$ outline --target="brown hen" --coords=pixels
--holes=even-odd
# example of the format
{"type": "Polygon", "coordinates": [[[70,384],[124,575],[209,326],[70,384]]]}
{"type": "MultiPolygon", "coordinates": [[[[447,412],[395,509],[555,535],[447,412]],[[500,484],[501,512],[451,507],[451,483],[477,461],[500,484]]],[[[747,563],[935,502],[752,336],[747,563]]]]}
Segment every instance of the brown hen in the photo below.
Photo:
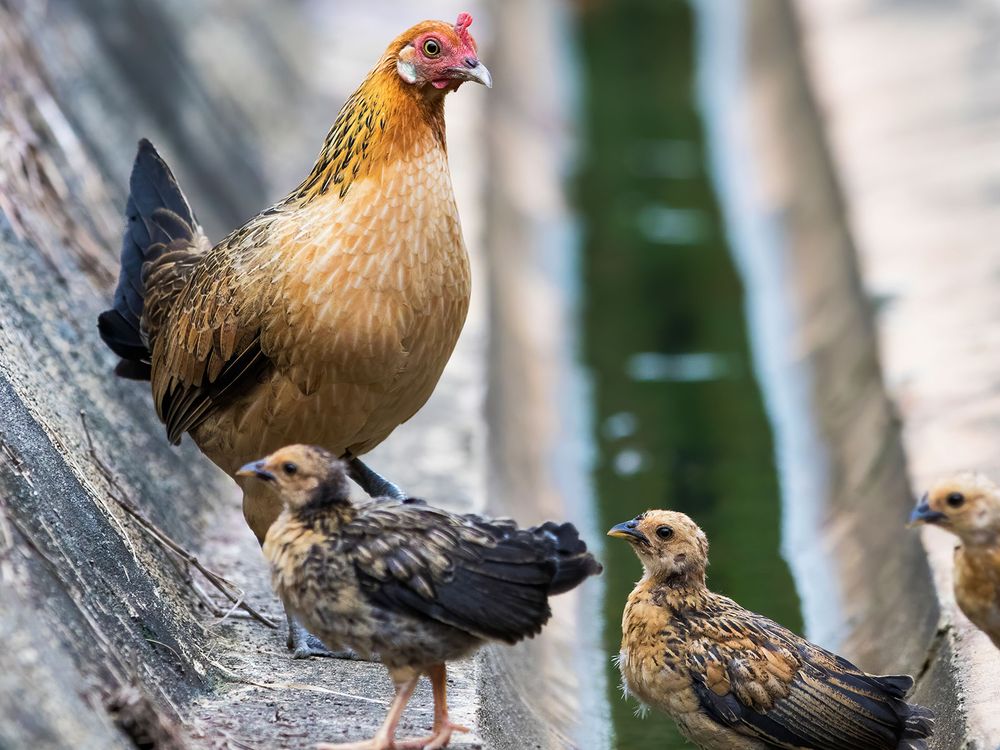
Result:
{"type": "MultiPolygon", "coordinates": [[[[467,80],[492,85],[468,29],[473,19],[463,12],[454,25],[433,21],[422,22],[397,37],[340,112],[308,177],[285,198],[212,247],[170,171],[148,140],[141,142],[131,177],[120,276],[113,307],[98,319],[102,338],[122,359],[117,371],[123,376],[151,380],[155,406],[173,443],[189,432],[203,453],[232,477],[245,462],[292,442],[312,442],[349,461],[352,475],[370,495],[403,494],[357,459],[378,444],[426,403],[458,339],[469,306],[470,270],[449,175],[445,141],[444,97],[467,80]]],[[[274,494],[258,483],[244,486],[243,512],[260,542],[282,507],[274,494]]],[[[290,633],[297,656],[314,652],[295,628],[290,633]]]]}
{"type": "Polygon", "coordinates": [[[655,509],[610,529],[609,535],[627,540],[643,564],[644,574],[629,598],[623,617],[623,635],[619,664],[625,686],[636,699],[669,713],[685,736],[704,750],[764,750],[771,747],[802,750],[925,750],[934,723],[931,711],[904,701],[914,681],[908,676],[873,676],[862,671],[848,661],[809,642],[767,618],[744,609],[733,600],[709,591],[705,581],[709,542],[699,527],[685,514],[655,509]]]}
{"type": "Polygon", "coordinates": [[[988,635],[996,647],[1000,648],[1000,490],[995,483],[983,475],[966,473],[938,481],[921,499],[911,516],[911,523],[935,525],[956,535],[962,541],[954,553],[954,592],[958,605],[971,622],[988,635]]]}
{"type": "Polygon", "coordinates": [[[377,653],[391,675],[397,693],[383,726],[373,740],[335,747],[375,750],[397,747],[444,748],[454,731],[465,731],[449,721],[446,696],[446,662],[467,656],[489,641],[514,643],[539,633],[551,614],[547,598],[570,590],[601,570],[572,524],[548,524],[520,530],[513,521],[490,519],[473,514],[457,515],[414,500],[376,499],[357,504],[350,502],[344,464],[322,448],[294,445],[241,468],[241,473],[277,490],[286,507],[269,531],[263,549],[271,565],[273,586],[287,608],[332,648],[347,647],[363,655],[377,653]],[[435,703],[434,729],[430,738],[395,743],[394,736],[399,719],[422,673],[431,679],[435,703]]]}

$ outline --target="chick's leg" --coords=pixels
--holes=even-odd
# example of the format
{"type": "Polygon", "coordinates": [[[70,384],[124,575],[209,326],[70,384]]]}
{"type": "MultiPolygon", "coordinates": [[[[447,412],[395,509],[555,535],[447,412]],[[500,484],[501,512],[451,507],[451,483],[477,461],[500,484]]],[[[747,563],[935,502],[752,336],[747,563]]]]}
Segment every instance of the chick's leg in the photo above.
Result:
{"type": "Polygon", "coordinates": [[[471,730],[464,726],[455,724],[450,721],[447,705],[447,687],[446,668],[445,664],[438,664],[426,670],[432,686],[434,702],[434,717],[433,734],[429,737],[416,740],[407,740],[397,744],[398,750],[438,750],[447,746],[454,732],[466,733],[471,730]]]}
{"type": "Polygon", "coordinates": [[[419,672],[406,671],[405,677],[393,675],[395,695],[385,720],[373,739],[361,742],[341,744],[320,743],[316,746],[316,750],[393,750],[399,747],[394,741],[396,731],[403,712],[411,697],[417,685],[420,676],[419,672]]]}
{"type": "Polygon", "coordinates": [[[358,458],[351,455],[347,460],[351,478],[371,497],[389,497],[403,502],[407,498],[406,494],[395,484],[386,479],[373,470],[358,458]]]}

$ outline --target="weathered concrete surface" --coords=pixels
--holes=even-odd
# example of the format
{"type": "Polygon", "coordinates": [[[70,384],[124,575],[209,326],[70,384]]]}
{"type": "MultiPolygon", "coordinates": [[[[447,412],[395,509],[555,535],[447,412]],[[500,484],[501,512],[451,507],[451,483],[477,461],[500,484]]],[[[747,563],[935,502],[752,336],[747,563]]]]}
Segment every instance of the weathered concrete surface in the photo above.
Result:
{"type": "MultiPolygon", "coordinates": [[[[1000,366],[995,344],[1000,332],[1000,192],[1000,66],[1000,5],[982,0],[947,3],[887,3],[870,0],[811,0],[797,4],[811,81],[824,116],[832,161],[841,182],[849,228],[857,246],[865,294],[879,302],[876,323],[886,385],[899,413],[912,495],[935,477],[958,469],[974,469],[1000,476],[1000,399],[996,398],[1000,366]]],[[[933,566],[948,666],[957,685],[951,699],[967,723],[964,741],[969,747],[994,748],[1000,745],[1000,653],[957,610],[951,588],[953,537],[933,529],[923,532],[923,541],[933,566]]]]}
{"type": "MultiPolygon", "coordinates": [[[[151,406],[147,385],[112,378],[113,358],[98,339],[94,320],[107,301],[117,270],[120,215],[134,144],[141,135],[151,137],[172,165],[205,227],[214,238],[277,198],[307,169],[339,105],[400,28],[421,19],[388,0],[364,4],[219,2],[104,0],[38,3],[0,2],[0,474],[0,626],[5,647],[0,680],[0,747],[105,748],[130,746],[104,705],[122,685],[139,684],[163,716],[183,726],[189,747],[310,747],[317,739],[359,738],[375,730],[391,690],[380,666],[319,660],[294,663],[283,650],[283,633],[232,616],[223,622],[201,605],[167,557],[111,498],[113,490],[89,451],[80,410],[85,409],[97,456],[108,465],[125,493],[154,523],[243,587],[250,601],[274,618],[279,616],[256,545],[243,524],[234,487],[187,442],[179,451],[169,447],[151,406]]],[[[475,304],[459,349],[430,405],[371,458],[374,464],[412,491],[454,508],[473,509],[484,503],[482,402],[485,389],[486,322],[481,262],[475,258],[475,304]]],[[[481,111],[488,92],[468,87],[449,103],[449,138],[453,175],[468,242],[475,257],[481,247],[484,141],[481,111]]],[[[476,725],[481,662],[469,662],[453,673],[452,698],[457,720],[476,725]]],[[[424,732],[430,721],[430,695],[422,689],[402,728],[405,733],[424,732]]],[[[480,11],[480,3],[424,2],[420,14],[452,18],[460,10],[480,11]]],[[[489,24],[478,18],[476,35],[489,49],[489,24]]],[[[458,748],[479,746],[474,734],[455,743],[458,748]]]]}

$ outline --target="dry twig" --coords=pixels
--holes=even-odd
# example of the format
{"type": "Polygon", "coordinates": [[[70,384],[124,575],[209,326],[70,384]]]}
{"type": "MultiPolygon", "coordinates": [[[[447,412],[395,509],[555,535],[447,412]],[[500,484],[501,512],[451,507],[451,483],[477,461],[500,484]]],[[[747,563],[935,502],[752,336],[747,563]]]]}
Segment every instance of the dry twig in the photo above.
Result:
{"type": "MultiPolygon", "coordinates": [[[[98,454],[86,420],[86,413],[81,410],[80,417],[88,444],[88,450],[92,460],[113,491],[108,494],[161,548],[177,557],[187,566],[195,568],[218,590],[233,604],[229,612],[222,614],[220,622],[237,609],[242,609],[251,617],[270,628],[277,628],[278,624],[258,611],[245,600],[246,594],[242,589],[221,575],[204,566],[199,559],[161,530],[139,510],[129,497],[110,469],[98,454]]],[[[187,580],[202,601],[208,598],[205,592],[194,587],[189,576],[187,580]]],[[[212,612],[218,616],[223,611],[215,605],[212,612]]]]}
{"type": "Polygon", "coordinates": [[[388,708],[389,703],[385,701],[333,690],[319,686],[295,682],[267,683],[259,682],[242,676],[231,670],[215,660],[207,659],[208,663],[233,680],[244,684],[265,689],[278,691],[291,689],[322,693],[338,697],[370,703],[388,708]]]}

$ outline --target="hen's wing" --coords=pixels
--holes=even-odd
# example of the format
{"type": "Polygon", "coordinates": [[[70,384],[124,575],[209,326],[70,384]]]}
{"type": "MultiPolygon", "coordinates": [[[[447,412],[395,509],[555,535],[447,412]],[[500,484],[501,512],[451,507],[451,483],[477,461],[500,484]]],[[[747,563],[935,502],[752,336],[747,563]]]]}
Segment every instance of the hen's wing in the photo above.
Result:
{"type": "Polygon", "coordinates": [[[472,515],[459,516],[421,504],[382,503],[371,505],[342,530],[346,550],[355,564],[364,592],[372,602],[388,609],[437,621],[483,639],[495,639],[513,643],[539,632],[549,617],[548,595],[569,589],[560,570],[575,569],[575,584],[601,569],[588,553],[571,524],[551,524],[531,529],[518,529],[512,521],[491,521],[472,515]]]}
{"type": "MultiPolygon", "coordinates": [[[[152,354],[152,383],[154,400],[159,416],[165,423],[170,441],[177,444],[184,433],[194,429],[212,413],[257,383],[272,365],[260,347],[260,330],[255,311],[245,301],[247,290],[241,287],[247,280],[233,268],[232,254],[217,248],[197,259],[195,269],[182,279],[162,261],[149,269],[150,290],[168,288],[171,282],[182,284],[184,289],[170,298],[170,305],[155,318],[157,307],[151,307],[147,313],[152,354]]],[[[167,253],[162,260],[168,262],[172,257],[167,253]]],[[[179,256],[175,262],[182,263],[186,260],[179,256]]]]}
{"type": "Polygon", "coordinates": [[[724,605],[705,622],[703,635],[692,640],[688,653],[688,669],[702,708],[719,723],[778,748],[812,748],[816,750],[890,750],[925,747],[922,742],[906,743],[929,735],[930,713],[904,701],[913,679],[903,676],[880,677],[866,674],[846,660],[805,641],[767,618],[748,612],[726,599],[724,605]]]}
{"type": "Polygon", "coordinates": [[[326,383],[363,384],[377,388],[379,383],[389,385],[403,368],[408,354],[406,339],[412,323],[412,312],[404,305],[386,305],[382,291],[364,288],[363,279],[352,271],[353,256],[335,239],[319,267],[313,240],[305,244],[296,236],[286,236],[293,221],[275,221],[281,211],[271,208],[202,257],[162,327],[162,340],[153,349],[153,391],[157,408],[174,443],[230,399],[254,386],[269,369],[277,370],[307,396],[326,383]],[[298,240],[299,247],[286,244],[298,240]]]}

